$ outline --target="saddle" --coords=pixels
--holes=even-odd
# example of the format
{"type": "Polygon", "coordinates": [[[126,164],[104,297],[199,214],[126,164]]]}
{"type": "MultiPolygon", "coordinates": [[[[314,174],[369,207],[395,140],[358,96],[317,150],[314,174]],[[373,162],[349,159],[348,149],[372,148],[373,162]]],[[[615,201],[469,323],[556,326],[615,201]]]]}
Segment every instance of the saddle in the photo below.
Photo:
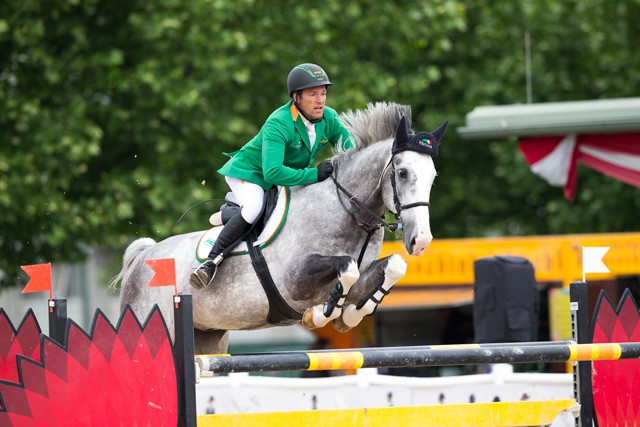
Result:
{"type": "MultiPolygon", "coordinates": [[[[258,236],[254,244],[258,244],[263,248],[270,244],[275,238],[284,224],[288,211],[290,191],[286,188],[282,188],[281,190],[273,189],[273,193],[268,192],[265,196],[265,205],[258,220],[255,225],[258,236]]],[[[213,227],[202,234],[198,243],[196,251],[196,258],[201,262],[205,261],[219,234],[222,228],[221,226],[227,223],[232,216],[240,208],[234,195],[230,192],[225,197],[225,204],[221,206],[220,210],[209,217],[209,221],[213,227]]],[[[240,241],[232,245],[231,250],[225,257],[240,255],[249,254],[248,246],[245,241],[240,241]]]]}
{"type": "MultiPolygon", "coordinates": [[[[240,241],[234,244],[235,248],[229,255],[249,254],[255,271],[269,301],[269,307],[268,322],[275,326],[293,324],[301,319],[302,315],[289,306],[282,297],[274,282],[261,249],[270,243],[275,237],[285,221],[289,203],[289,188],[284,188],[280,191],[274,185],[265,194],[265,198],[261,214],[244,238],[244,243],[240,241]]],[[[225,203],[221,206],[220,211],[215,213],[210,217],[209,221],[214,227],[202,236],[198,245],[197,256],[200,260],[201,254],[205,258],[220,230],[219,226],[226,224],[233,215],[241,208],[231,191],[225,197],[225,203]]]]}

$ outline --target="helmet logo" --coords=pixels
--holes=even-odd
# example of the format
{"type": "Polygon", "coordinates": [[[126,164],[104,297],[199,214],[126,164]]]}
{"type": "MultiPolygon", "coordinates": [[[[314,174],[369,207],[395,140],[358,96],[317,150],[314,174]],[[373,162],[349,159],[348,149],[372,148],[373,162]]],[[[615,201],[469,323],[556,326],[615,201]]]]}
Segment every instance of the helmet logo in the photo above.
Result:
{"type": "Polygon", "coordinates": [[[320,69],[315,71],[313,71],[307,67],[303,66],[304,65],[300,65],[295,67],[296,68],[304,71],[310,75],[310,76],[319,80],[320,80],[326,77],[325,76],[324,70],[320,69]]]}

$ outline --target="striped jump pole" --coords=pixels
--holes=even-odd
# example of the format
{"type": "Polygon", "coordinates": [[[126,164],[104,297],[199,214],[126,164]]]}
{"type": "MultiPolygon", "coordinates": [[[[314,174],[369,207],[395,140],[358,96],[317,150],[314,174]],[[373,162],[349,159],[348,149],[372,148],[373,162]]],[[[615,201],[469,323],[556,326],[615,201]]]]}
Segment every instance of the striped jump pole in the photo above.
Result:
{"type": "Polygon", "coordinates": [[[640,358],[640,342],[626,343],[590,344],[541,343],[518,343],[509,345],[491,344],[473,344],[448,346],[383,348],[321,352],[292,352],[238,355],[204,355],[196,356],[196,361],[202,371],[210,371],[216,374],[240,372],[291,371],[336,370],[366,368],[416,367],[501,363],[562,362],[571,362],[597,360],[611,360],[640,358]]]}
{"type": "MultiPolygon", "coordinates": [[[[480,344],[463,344],[441,345],[400,346],[376,347],[353,348],[343,349],[319,349],[312,352],[317,353],[356,352],[366,352],[370,353],[386,351],[397,351],[409,349],[417,351],[422,350],[457,348],[466,348],[470,346],[477,347],[488,348],[500,346],[526,346],[549,345],[562,345],[575,344],[576,342],[572,340],[566,340],[562,341],[547,341],[525,342],[486,343],[480,344]]],[[[300,350],[283,350],[285,351],[268,352],[246,353],[238,354],[243,356],[250,355],[262,356],[263,355],[270,355],[297,354],[301,352],[300,350]]],[[[210,355],[198,355],[202,357],[232,356],[228,354],[212,354],[210,355]]]]}

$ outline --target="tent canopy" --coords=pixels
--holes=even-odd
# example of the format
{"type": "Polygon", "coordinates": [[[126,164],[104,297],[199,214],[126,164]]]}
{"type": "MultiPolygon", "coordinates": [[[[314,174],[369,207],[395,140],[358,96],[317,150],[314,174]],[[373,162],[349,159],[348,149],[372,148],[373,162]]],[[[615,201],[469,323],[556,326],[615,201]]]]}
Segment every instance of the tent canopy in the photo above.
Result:
{"type": "Polygon", "coordinates": [[[640,98],[623,98],[619,99],[478,107],[466,115],[467,125],[458,129],[458,134],[467,139],[518,137],[519,147],[532,170],[552,185],[563,187],[566,199],[574,200],[577,186],[577,164],[583,164],[604,174],[640,188],[640,98]]]}
{"type": "Polygon", "coordinates": [[[640,131],[640,98],[622,98],[617,99],[506,105],[502,106],[483,106],[474,108],[471,112],[466,115],[466,126],[456,129],[463,139],[472,139],[558,135],[573,133],[589,134],[640,131]]]}

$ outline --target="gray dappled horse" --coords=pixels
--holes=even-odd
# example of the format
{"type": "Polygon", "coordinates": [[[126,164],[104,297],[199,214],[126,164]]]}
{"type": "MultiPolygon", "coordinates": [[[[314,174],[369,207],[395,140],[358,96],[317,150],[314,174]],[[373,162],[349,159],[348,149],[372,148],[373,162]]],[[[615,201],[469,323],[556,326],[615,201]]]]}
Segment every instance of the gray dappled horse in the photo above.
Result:
{"type": "MultiPolygon", "coordinates": [[[[406,263],[399,254],[377,259],[382,247],[384,227],[394,227],[384,221],[385,208],[401,217],[404,245],[409,255],[420,256],[432,240],[429,219],[429,204],[431,189],[436,173],[432,156],[419,151],[405,148],[409,140],[416,141],[417,135],[426,136],[420,144],[435,142],[435,150],[446,128],[446,123],[432,133],[422,132],[416,135],[410,132],[410,107],[385,102],[368,105],[367,109],[343,114],[342,119],[355,140],[355,148],[335,155],[332,160],[335,168],[333,179],[310,185],[291,188],[289,212],[285,223],[276,239],[262,250],[277,289],[288,305],[299,314],[298,318],[280,322],[279,326],[300,322],[308,329],[321,327],[332,321],[335,328],[343,332],[355,327],[365,316],[371,314],[391,288],[406,273],[406,263]],[[360,267],[356,261],[362,256],[360,267]]],[[[269,302],[252,266],[249,255],[229,257],[221,264],[213,282],[204,289],[190,288],[189,276],[199,263],[193,255],[202,231],[168,237],[157,244],[152,238],[141,238],[130,244],[124,254],[122,271],[114,278],[113,283],[121,282],[120,306],[129,304],[139,318],[146,317],[154,304],[158,305],[169,327],[173,332],[172,287],[146,287],[154,272],[143,262],[150,259],[175,258],[178,291],[192,293],[196,346],[196,354],[227,352],[229,330],[249,330],[277,326],[267,320],[270,309],[269,302]]]]}

